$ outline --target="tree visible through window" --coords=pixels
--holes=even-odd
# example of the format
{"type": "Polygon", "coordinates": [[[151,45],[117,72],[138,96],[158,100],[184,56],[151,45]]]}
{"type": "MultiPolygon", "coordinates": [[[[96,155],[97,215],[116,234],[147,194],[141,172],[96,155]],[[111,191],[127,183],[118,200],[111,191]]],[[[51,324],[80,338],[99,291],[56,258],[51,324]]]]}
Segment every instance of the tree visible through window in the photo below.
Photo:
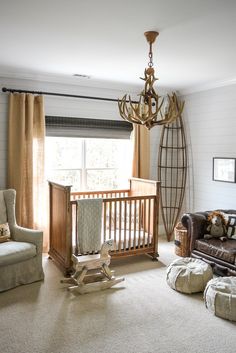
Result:
{"type": "Polygon", "coordinates": [[[128,180],[131,175],[132,145],[130,140],[126,139],[77,138],[73,137],[52,137],[46,136],[46,175],[47,179],[53,181],[69,185],[72,185],[72,190],[95,190],[125,188],[128,186],[128,180]]]}

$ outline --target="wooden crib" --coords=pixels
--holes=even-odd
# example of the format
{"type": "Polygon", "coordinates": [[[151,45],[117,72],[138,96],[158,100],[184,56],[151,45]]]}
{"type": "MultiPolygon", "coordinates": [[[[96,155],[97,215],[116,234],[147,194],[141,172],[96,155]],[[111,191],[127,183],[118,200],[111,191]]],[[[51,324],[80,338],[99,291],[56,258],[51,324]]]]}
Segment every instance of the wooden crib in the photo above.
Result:
{"type": "Polygon", "coordinates": [[[72,253],[79,254],[79,245],[77,241],[77,226],[76,222],[77,206],[77,199],[82,198],[97,198],[99,197],[103,199],[102,224],[102,242],[111,238],[115,241],[115,248],[111,253],[112,257],[116,257],[136,255],[145,253],[151,255],[153,259],[158,258],[158,221],[159,199],[159,191],[160,183],[156,181],[132,178],[129,189],[121,190],[96,191],[80,192],[71,192],[71,186],[62,185],[49,181],[50,215],[50,234],[49,255],[61,268],[64,273],[70,273],[72,269],[72,264],[71,257],[72,253]]]}

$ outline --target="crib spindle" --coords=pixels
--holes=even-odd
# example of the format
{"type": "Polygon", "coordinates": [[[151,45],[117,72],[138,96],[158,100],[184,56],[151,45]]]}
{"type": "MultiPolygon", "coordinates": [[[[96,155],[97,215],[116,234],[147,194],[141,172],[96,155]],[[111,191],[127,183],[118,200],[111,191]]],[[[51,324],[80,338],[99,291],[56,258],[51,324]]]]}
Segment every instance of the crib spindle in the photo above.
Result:
{"type": "Polygon", "coordinates": [[[143,235],[142,246],[144,246],[145,242],[145,237],[146,233],[145,235],[146,225],[146,199],[144,199],[143,204],[143,210],[144,208],[143,213],[143,235]]]}
{"type": "Polygon", "coordinates": [[[142,218],[142,202],[140,198],[139,203],[139,211],[138,209],[139,215],[139,222],[138,237],[138,247],[140,250],[141,238],[141,234],[142,218]]]}
{"type": "Polygon", "coordinates": [[[148,218],[147,216],[148,224],[148,231],[147,242],[147,246],[149,246],[150,242],[150,225],[151,209],[151,201],[150,199],[146,200],[148,201],[148,218]]]}
{"type": "Polygon", "coordinates": [[[104,202],[103,205],[103,242],[107,241],[106,240],[106,211],[107,213],[106,208],[106,202],[104,202]]]}
{"type": "Polygon", "coordinates": [[[132,201],[130,201],[129,204],[129,236],[128,247],[130,251],[131,248],[131,235],[132,219],[132,201]]]}
{"type": "Polygon", "coordinates": [[[121,246],[122,242],[121,237],[122,221],[122,202],[123,201],[119,200],[119,249],[118,249],[120,253],[121,251],[121,246]]]}
{"type": "Polygon", "coordinates": [[[126,241],[126,235],[127,223],[126,225],[127,219],[127,202],[128,201],[124,200],[124,216],[123,214],[124,220],[124,248],[123,250],[125,251],[127,246],[126,241]]]}
{"type": "Polygon", "coordinates": [[[116,245],[116,236],[117,220],[117,202],[114,202],[114,219],[113,223],[114,229],[114,242],[116,245]]]}
{"type": "Polygon", "coordinates": [[[133,248],[137,247],[136,246],[136,225],[137,221],[136,219],[137,211],[136,200],[134,200],[134,213],[133,215],[134,219],[133,223],[134,221],[134,225],[133,227],[134,231],[133,242],[133,248]]]}
{"type": "Polygon", "coordinates": [[[109,207],[109,219],[108,228],[109,226],[108,230],[109,234],[109,240],[111,237],[112,219],[112,202],[110,202],[108,203],[109,207]]]}

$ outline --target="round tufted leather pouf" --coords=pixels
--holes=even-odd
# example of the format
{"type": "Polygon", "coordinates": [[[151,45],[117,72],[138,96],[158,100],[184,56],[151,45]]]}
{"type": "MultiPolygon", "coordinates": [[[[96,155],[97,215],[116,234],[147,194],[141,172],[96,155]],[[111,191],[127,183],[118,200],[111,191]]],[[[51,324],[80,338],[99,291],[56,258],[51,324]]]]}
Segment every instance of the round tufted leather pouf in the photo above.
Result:
{"type": "Polygon", "coordinates": [[[219,317],[232,321],[236,321],[236,277],[219,277],[211,280],[207,285],[204,292],[204,299],[206,307],[214,314],[219,317]]]}
{"type": "Polygon", "coordinates": [[[203,292],[205,288],[208,281],[212,279],[213,275],[212,269],[210,265],[201,260],[187,257],[188,258],[181,258],[174,261],[168,266],[167,271],[167,276],[166,278],[167,282],[171,288],[183,293],[191,294],[192,293],[203,292]]]}

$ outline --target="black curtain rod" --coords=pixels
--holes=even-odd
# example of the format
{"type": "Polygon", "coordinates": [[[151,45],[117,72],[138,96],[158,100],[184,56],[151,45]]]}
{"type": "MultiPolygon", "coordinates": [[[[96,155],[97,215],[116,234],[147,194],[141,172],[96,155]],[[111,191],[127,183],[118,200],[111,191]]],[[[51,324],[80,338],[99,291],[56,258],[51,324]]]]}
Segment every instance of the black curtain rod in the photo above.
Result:
{"type": "MultiPolygon", "coordinates": [[[[58,93],[52,92],[34,91],[26,90],[14,89],[3,87],[2,90],[2,92],[7,93],[5,92],[16,93],[28,93],[42,95],[58,96],[63,97],[76,98],[87,99],[105,101],[118,102],[118,99],[108,98],[99,97],[87,96],[78,95],[68,94],[58,93]]],[[[133,103],[139,103],[134,101],[133,103]]]]}

